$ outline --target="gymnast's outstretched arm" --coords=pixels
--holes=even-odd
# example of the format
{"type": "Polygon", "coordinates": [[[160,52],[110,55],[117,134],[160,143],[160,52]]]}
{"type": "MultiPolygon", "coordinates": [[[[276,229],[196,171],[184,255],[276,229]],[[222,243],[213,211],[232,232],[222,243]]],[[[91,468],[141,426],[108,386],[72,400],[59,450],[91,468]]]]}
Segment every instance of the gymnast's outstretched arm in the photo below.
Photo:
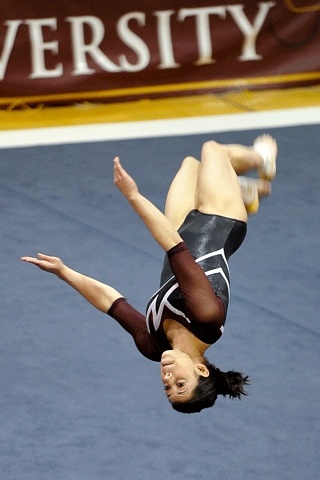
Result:
{"type": "Polygon", "coordinates": [[[20,259],[24,261],[35,265],[44,271],[52,273],[67,283],[85,298],[90,303],[99,310],[105,313],[108,312],[112,304],[118,299],[123,297],[119,292],[112,287],[80,273],[70,268],[64,264],[60,258],[46,255],[39,253],[37,258],[25,256],[20,259]]]}
{"type": "Polygon", "coordinates": [[[128,174],[122,166],[118,157],[114,158],[114,183],[129,202],[133,209],[138,214],[145,224],[158,244],[167,252],[170,249],[182,241],[182,239],[175,228],[159,209],[145,197],[141,195],[135,182],[132,177],[128,174]]]}
{"type": "Polygon", "coordinates": [[[42,270],[55,274],[59,278],[63,280],[72,287],[96,308],[104,313],[107,313],[119,323],[128,333],[132,335],[137,347],[142,354],[151,360],[159,361],[159,352],[148,332],[146,326],[145,317],[127,302],[121,294],[112,287],[73,270],[64,264],[59,258],[46,255],[39,253],[38,258],[23,256],[21,260],[35,265],[42,270]]]}

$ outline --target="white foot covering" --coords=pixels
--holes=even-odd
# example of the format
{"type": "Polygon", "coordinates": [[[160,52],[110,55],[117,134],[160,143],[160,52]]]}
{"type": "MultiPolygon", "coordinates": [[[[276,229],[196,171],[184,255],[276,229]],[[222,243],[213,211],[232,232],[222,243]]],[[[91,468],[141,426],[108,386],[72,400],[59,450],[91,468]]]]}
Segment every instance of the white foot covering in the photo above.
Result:
{"type": "Polygon", "coordinates": [[[274,138],[268,134],[264,134],[256,138],[253,145],[253,150],[261,156],[263,163],[261,167],[258,172],[260,178],[267,180],[272,181],[276,174],[276,166],[277,148],[277,144],[274,138]]]}
{"type": "Polygon", "coordinates": [[[239,181],[242,193],[244,204],[248,214],[252,215],[258,212],[259,206],[259,201],[258,184],[259,180],[248,177],[238,176],[239,181]]]}

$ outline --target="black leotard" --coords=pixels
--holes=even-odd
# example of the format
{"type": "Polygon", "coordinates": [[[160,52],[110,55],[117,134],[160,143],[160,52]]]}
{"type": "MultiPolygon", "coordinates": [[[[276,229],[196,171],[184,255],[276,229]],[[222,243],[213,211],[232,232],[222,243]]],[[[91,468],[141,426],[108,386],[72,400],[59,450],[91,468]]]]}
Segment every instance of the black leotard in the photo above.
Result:
{"type": "Polygon", "coordinates": [[[116,300],[107,314],[114,318],[132,335],[139,350],[143,355],[152,360],[159,361],[163,351],[171,348],[163,329],[164,320],[169,318],[178,321],[205,343],[214,344],[222,335],[230,297],[230,279],[228,263],[229,257],[239,248],[246,234],[246,223],[244,222],[216,215],[208,215],[193,209],[187,216],[179,231],[183,241],[167,252],[161,276],[160,288],[151,298],[148,303],[146,317],[138,312],[123,298],[116,300]]]}

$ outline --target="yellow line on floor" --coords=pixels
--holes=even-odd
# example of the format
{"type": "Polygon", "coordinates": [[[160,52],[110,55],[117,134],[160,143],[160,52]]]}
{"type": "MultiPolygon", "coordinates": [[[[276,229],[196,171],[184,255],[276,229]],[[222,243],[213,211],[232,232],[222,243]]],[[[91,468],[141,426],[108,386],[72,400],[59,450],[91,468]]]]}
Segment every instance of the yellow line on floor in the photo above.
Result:
{"type": "Polygon", "coordinates": [[[225,115],[237,113],[266,111],[293,108],[316,106],[320,106],[320,86],[300,88],[259,91],[245,90],[220,94],[206,94],[194,96],[178,97],[153,100],[146,99],[137,101],[117,103],[82,103],[72,106],[49,107],[41,106],[34,108],[27,107],[11,110],[0,110],[0,130],[9,130],[31,128],[121,122],[179,118],[215,115],[225,115]]]}
{"type": "Polygon", "coordinates": [[[287,85],[294,82],[297,86],[303,82],[306,83],[320,81],[320,72],[307,72],[281,75],[214,80],[157,85],[147,85],[139,87],[130,87],[114,89],[95,91],[59,93],[57,94],[25,96],[17,97],[0,97],[0,105],[6,106],[10,109],[22,105],[27,105],[61,103],[89,101],[95,102],[110,99],[116,100],[120,98],[139,97],[163,94],[174,96],[174,95],[193,94],[190,92],[204,93],[209,90],[213,91],[224,90],[254,89],[258,87],[262,89],[274,85],[287,85]]]}

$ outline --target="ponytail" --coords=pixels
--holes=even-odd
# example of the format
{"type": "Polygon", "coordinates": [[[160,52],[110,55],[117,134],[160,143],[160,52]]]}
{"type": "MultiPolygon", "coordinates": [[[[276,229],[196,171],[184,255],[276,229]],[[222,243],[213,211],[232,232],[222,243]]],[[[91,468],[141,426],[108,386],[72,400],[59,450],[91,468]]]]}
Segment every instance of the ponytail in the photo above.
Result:
{"type": "Polygon", "coordinates": [[[216,381],[216,389],[217,395],[221,395],[225,397],[228,395],[231,398],[236,398],[240,399],[242,395],[246,396],[245,386],[250,384],[248,376],[243,376],[243,373],[233,371],[223,372],[214,366],[213,374],[216,381]]]}

